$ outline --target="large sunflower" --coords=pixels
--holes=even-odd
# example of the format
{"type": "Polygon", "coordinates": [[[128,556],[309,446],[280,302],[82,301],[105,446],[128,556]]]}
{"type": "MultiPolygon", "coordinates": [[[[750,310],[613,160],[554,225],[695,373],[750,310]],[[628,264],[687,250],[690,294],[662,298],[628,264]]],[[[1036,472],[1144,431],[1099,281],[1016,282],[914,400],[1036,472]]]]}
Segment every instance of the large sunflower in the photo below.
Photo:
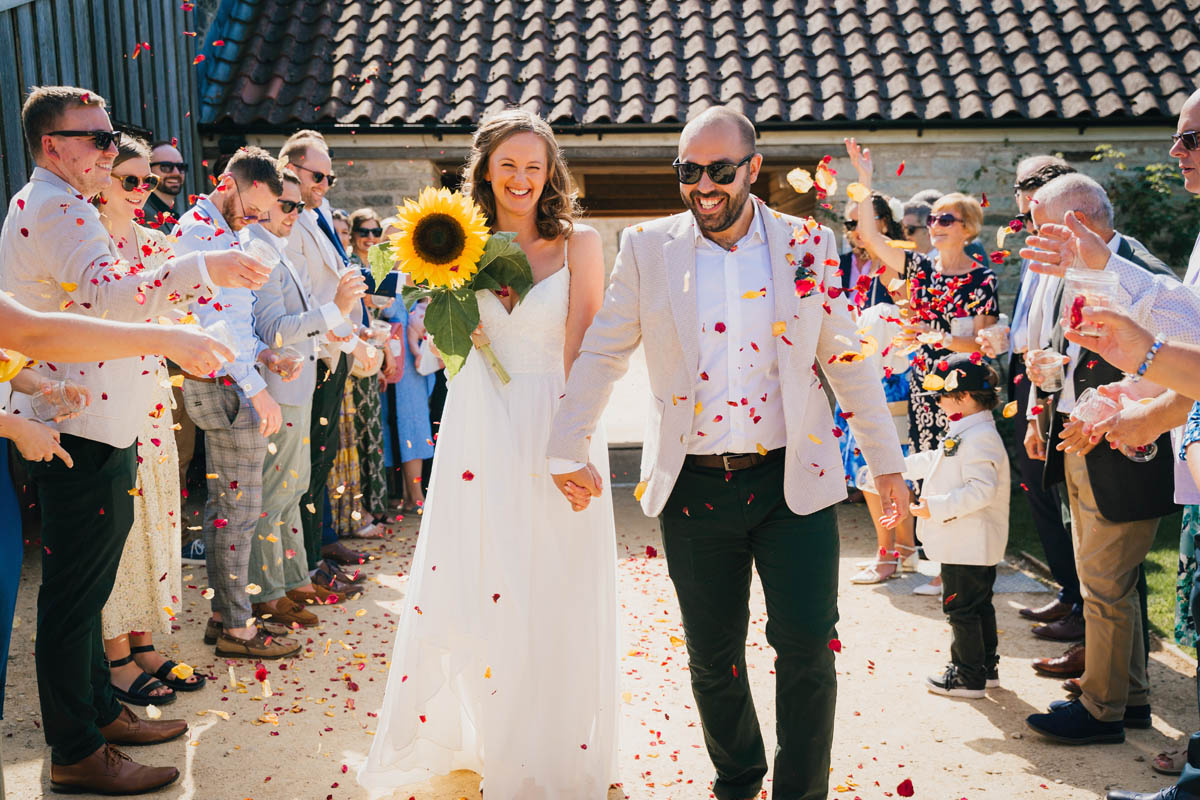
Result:
{"type": "Polygon", "coordinates": [[[417,285],[456,289],[468,282],[477,270],[477,265],[490,234],[483,214],[470,198],[458,192],[452,192],[445,188],[427,187],[421,191],[416,201],[406,200],[403,207],[398,208],[398,231],[391,239],[399,268],[408,273],[417,285]]]}

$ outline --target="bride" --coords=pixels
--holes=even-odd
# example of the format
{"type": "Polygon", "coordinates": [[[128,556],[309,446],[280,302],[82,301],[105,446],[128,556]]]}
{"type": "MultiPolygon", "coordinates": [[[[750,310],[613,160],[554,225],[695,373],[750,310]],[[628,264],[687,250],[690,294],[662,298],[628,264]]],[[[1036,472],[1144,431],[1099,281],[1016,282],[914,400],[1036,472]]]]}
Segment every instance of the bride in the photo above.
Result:
{"type": "MultiPolygon", "coordinates": [[[[368,759],[357,777],[366,788],[391,789],[462,768],[482,774],[488,800],[603,799],[616,776],[617,678],[614,520],[608,497],[575,514],[548,476],[546,453],[550,425],[585,332],[601,304],[605,279],[600,236],[580,223],[565,164],[549,125],[531,113],[512,108],[485,119],[475,134],[463,184],[496,231],[512,231],[531,263],[535,284],[520,304],[512,294],[478,293],[481,325],[512,381],[502,386],[486,362],[473,352],[449,386],[425,509],[396,638],[383,707],[368,759]]],[[[606,443],[595,436],[591,455],[601,474],[608,472],[606,443]]]]}

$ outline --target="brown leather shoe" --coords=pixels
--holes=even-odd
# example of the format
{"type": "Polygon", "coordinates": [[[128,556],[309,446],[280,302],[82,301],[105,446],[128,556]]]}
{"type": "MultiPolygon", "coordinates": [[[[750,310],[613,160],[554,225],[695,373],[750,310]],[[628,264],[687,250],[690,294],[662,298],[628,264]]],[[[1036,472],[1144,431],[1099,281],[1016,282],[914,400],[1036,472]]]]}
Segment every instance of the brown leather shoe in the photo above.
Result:
{"type": "Polygon", "coordinates": [[[289,626],[298,625],[302,627],[314,627],[318,625],[321,619],[290,598],[285,596],[276,601],[273,605],[261,604],[254,604],[252,608],[256,616],[265,621],[289,626]]]}
{"type": "Polygon", "coordinates": [[[1062,687],[1072,699],[1082,694],[1082,690],[1079,678],[1077,677],[1072,677],[1062,682],[1062,687]]]}
{"type": "Polygon", "coordinates": [[[51,789],[60,793],[91,793],[114,796],[136,795],[157,790],[170,784],[178,778],[179,772],[175,767],[149,767],[137,763],[111,745],[106,744],[85,758],[71,765],[50,764],[51,789]]]}
{"type": "Polygon", "coordinates": [[[323,545],[320,551],[321,557],[341,565],[348,565],[358,566],[366,563],[371,557],[367,553],[352,550],[340,542],[323,545]]]}
{"type": "Polygon", "coordinates": [[[189,726],[185,720],[143,720],[138,717],[126,706],[122,705],[122,712],[114,721],[100,728],[100,732],[109,744],[135,746],[156,744],[173,740],[187,732],[189,726]]]}
{"type": "Polygon", "coordinates": [[[1032,663],[1034,670],[1043,675],[1051,677],[1076,678],[1083,674],[1085,662],[1085,645],[1081,643],[1072,646],[1061,656],[1053,658],[1043,658],[1035,659],[1032,663]]]}
{"type": "Polygon", "coordinates": [[[1085,627],[1082,615],[1078,614],[1071,614],[1054,622],[1034,626],[1031,632],[1039,638],[1055,641],[1070,642],[1083,640],[1085,635],[1085,627]]]}
{"type": "MultiPolygon", "coordinates": [[[[223,623],[210,617],[207,622],[203,641],[207,645],[215,645],[223,630],[223,623]]],[[[267,621],[258,620],[256,624],[260,629],[273,636],[285,636],[291,633],[291,628],[285,625],[273,624],[267,621]]]]}
{"type": "Polygon", "coordinates": [[[1046,605],[1036,609],[1027,607],[1019,610],[1019,615],[1024,618],[1042,623],[1054,622],[1068,616],[1072,611],[1072,606],[1062,602],[1057,598],[1046,605]]]}
{"type": "Polygon", "coordinates": [[[252,639],[244,640],[223,632],[217,641],[215,652],[217,656],[229,658],[275,659],[291,656],[299,652],[302,647],[301,643],[286,637],[276,637],[260,629],[252,639]]]}
{"type": "MultiPolygon", "coordinates": [[[[341,603],[347,596],[344,592],[340,592],[325,586],[314,584],[314,592],[307,592],[296,590],[287,591],[287,597],[303,607],[314,605],[325,605],[341,603]]],[[[343,586],[342,589],[350,589],[350,586],[343,586]]]]}

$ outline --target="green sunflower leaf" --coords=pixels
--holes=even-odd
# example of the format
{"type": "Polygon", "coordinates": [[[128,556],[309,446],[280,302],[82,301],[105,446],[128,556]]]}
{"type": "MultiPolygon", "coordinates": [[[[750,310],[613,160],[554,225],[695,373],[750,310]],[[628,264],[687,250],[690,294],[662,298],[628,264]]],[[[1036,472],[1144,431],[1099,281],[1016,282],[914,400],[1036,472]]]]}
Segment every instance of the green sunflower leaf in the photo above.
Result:
{"type": "Polygon", "coordinates": [[[473,283],[478,284],[482,276],[487,283],[475,288],[499,288],[507,287],[517,294],[518,302],[522,300],[534,285],[534,281],[530,264],[528,258],[515,242],[515,232],[499,232],[491,235],[486,244],[482,255],[478,263],[479,270],[473,283]]]}
{"type": "Polygon", "coordinates": [[[381,285],[384,279],[396,266],[396,256],[390,242],[383,242],[368,248],[368,262],[371,274],[377,286],[381,285]]]}
{"type": "MultiPolygon", "coordinates": [[[[446,366],[446,379],[453,378],[461,368],[472,347],[470,335],[479,324],[479,312],[474,290],[467,285],[455,291],[439,289],[429,291],[430,301],[425,314],[425,325],[446,366]]],[[[408,297],[407,290],[404,297],[407,303],[408,297]]]]}

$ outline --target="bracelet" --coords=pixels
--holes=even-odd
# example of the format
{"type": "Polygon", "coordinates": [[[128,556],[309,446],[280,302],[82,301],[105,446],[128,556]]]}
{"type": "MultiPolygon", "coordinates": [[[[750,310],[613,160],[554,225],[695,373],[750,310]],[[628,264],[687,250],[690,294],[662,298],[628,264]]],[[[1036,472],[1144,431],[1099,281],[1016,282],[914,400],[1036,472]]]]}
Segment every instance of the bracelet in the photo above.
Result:
{"type": "Polygon", "coordinates": [[[1136,371],[1135,380],[1143,377],[1155,359],[1159,351],[1164,345],[1166,341],[1162,334],[1157,334],[1143,361],[1136,371]]]}

